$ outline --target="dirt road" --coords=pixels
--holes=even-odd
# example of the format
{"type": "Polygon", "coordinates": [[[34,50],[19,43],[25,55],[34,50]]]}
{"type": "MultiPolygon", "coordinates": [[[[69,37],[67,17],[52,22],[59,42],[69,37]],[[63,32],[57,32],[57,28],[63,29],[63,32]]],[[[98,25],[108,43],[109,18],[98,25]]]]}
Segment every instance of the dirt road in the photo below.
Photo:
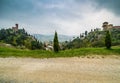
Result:
{"type": "Polygon", "coordinates": [[[59,58],[45,59],[41,59],[23,58],[0,58],[0,83],[119,83],[120,81],[120,59],[114,59],[110,58],[98,59],[95,58],[91,59],[85,58],[79,58],[75,57],[73,58],[59,58]]]}

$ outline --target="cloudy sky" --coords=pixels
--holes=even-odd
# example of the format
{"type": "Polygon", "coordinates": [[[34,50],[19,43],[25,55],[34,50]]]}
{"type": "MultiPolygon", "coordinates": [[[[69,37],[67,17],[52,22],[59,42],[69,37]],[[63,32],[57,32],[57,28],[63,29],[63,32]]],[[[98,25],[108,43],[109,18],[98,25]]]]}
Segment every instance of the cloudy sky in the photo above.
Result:
{"type": "Polygon", "coordinates": [[[97,28],[101,28],[103,22],[106,21],[115,25],[120,25],[120,0],[0,0],[0,28],[12,27],[16,23],[20,24],[20,28],[25,28],[29,33],[48,34],[54,34],[54,31],[57,30],[58,34],[73,35],[78,35],[86,30],[89,31],[92,29],[97,28]]]}

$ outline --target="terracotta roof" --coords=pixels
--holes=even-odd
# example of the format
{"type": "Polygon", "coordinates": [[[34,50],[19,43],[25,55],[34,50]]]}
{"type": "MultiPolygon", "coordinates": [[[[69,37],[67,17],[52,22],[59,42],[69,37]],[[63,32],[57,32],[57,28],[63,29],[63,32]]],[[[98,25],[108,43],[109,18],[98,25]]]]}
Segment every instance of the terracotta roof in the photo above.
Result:
{"type": "Polygon", "coordinates": [[[120,26],[115,26],[112,28],[120,28],[120,26]]]}

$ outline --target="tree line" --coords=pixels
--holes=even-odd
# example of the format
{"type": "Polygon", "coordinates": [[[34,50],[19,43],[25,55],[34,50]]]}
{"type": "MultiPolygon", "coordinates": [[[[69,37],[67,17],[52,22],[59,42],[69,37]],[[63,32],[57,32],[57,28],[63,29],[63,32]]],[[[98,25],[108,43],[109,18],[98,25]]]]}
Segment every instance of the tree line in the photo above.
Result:
{"type": "MultiPolygon", "coordinates": [[[[59,50],[74,49],[74,48],[91,47],[105,47],[105,46],[109,49],[110,49],[112,45],[113,46],[120,45],[120,29],[113,29],[106,31],[100,31],[96,29],[94,31],[92,30],[89,32],[85,31],[85,33],[84,34],[80,34],[80,36],[75,38],[74,39],[70,41],[66,41],[62,43],[61,42],[61,46],[59,43],[59,39],[56,30],[55,33],[53,41],[53,48],[54,52],[59,52],[59,50]]],[[[22,48],[26,48],[34,50],[37,49],[44,49],[44,47],[43,43],[39,41],[33,36],[29,34],[24,30],[26,29],[18,29],[18,31],[14,31],[13,29],[1,29],[0,32],[0,42],[7,43],[12,45],[16,47],[22,48]]]]}

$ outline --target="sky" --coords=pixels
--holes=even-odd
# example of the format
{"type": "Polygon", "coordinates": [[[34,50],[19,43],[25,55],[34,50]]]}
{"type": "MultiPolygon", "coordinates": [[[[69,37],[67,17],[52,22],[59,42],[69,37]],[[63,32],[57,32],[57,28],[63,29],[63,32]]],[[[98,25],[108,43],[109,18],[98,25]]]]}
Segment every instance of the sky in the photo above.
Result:
{"type": "Polygon", "coordinates": [[[89,31],[92,29],[99,28],[103,29],[102,28],[102,23],[106,21],[116,26],[120,25],[120,5],[120,0],[0,0],[0,28],[10,28],[16,24],[17,23],[19,24],[20,28],[25,28],[25,29],[28,33],[35,34],[45,34],[47,35],[54,34],[55,30],[59,33],[57,34],[72,35],[79,35],[80,33],[84,33],[86,30],[89,31]]]}

